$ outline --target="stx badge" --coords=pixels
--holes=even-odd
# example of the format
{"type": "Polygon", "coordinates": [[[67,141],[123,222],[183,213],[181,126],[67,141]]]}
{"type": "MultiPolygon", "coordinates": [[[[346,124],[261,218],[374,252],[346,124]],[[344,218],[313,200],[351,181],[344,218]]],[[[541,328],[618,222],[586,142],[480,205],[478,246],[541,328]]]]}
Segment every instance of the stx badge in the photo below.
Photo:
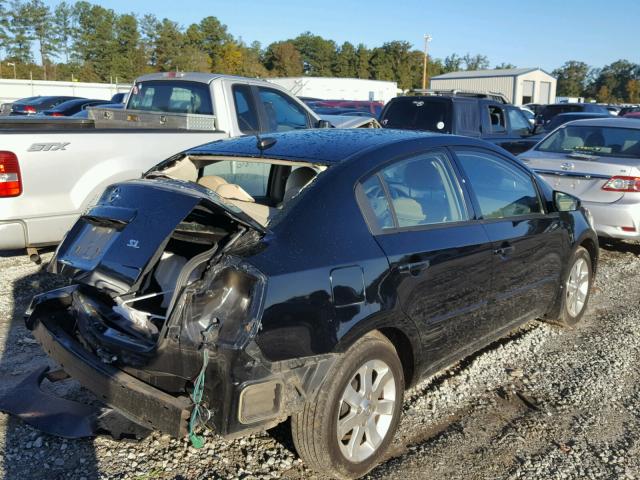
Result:
{"type": "Polygon", "coordinates": [[[51,151],[64,151],[66,146],[67,146],[71,143],[69,142],[64,143],[60,142],[55,143],[37,143],[33,144],[28,148],[28,152],[51,151]]]}

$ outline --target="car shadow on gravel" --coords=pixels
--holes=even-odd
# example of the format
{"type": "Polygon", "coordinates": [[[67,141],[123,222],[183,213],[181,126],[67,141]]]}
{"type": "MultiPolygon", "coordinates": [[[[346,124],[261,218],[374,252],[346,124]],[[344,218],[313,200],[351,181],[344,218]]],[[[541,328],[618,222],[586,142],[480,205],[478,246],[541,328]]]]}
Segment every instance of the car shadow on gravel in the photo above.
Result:
{"type": "MultiPolygon", "coordinates": [[[[92,480],[98,478],[100,474],[92,439],[68,440],[45,434],[14,417],[0,414],[0,446],[2,454],[0,471],[4,480],[27,478],[35,480],[80,479],[92,480]]],[[[4,256],[3,261],[10,262],[10,268],[16,267],[18,272],[24,269],[28,274],[4,280],[14,284],[5,286],[2,290],[12,296],[13,306],[0,317],[0,339],[2,332],[6,334],[1,347],[0,370],[0,397],[10,393],[20,381],[35,370],[47,365],[54,366],[24,324],[23,315],[33,295],[64,285],[61,280],[46,272],[45,265],[36,267],[25,258],[4,256]]],[[[87,395],[77,383],[66,381],[50,384],[45,380],[42,387],[71,399],[88,399],[87,395]]],[[[9,305],[12,299],[2,298],[9,305]]]]}
{"type": "Polygon", "coordinates": [[[640,258],[640,242],[623,241],[615,240],[613,241],[604,239],[600,239],[600,248],[608,252],[630,253],[640,258]]]}

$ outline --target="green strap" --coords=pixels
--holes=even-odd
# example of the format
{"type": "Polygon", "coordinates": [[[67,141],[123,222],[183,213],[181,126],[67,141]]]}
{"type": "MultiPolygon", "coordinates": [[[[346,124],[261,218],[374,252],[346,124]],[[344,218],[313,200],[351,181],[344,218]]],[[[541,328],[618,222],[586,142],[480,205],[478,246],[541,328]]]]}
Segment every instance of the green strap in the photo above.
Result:
{"type": "Polygon", "coordinates": [[[199,425],[203,425],[204,421],[202,420],[201,403],[203,395],[206,369],[208,364],[208,350],[205,345],[203,349],[203,364],[200,372],[194,384],[194,388],[191,397],[194,404],[189,423],[189,439],[193,447],[200,450],[204,445],[205,441],[204,437],[196,434],[195,432],[199,425]]]}

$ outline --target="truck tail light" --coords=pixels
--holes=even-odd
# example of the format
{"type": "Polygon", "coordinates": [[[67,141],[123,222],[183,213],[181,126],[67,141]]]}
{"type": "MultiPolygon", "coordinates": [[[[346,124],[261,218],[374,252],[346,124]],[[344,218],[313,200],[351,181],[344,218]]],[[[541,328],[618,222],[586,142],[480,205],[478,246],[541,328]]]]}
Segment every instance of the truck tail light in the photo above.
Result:
{"type": "Polygon", "coordinates": [[[609,179],[601,189],[607,191],[628,192],[640,192],[640,177],[620,176],[614,176],[609,179]]]}
{"type": "Polygon", "coordinates": [[[0,151],[0,197],[12,197],[19,196],[22,192],[22,185],[19,164],[17,156],[12,152],[4,151],[0,151]]]}

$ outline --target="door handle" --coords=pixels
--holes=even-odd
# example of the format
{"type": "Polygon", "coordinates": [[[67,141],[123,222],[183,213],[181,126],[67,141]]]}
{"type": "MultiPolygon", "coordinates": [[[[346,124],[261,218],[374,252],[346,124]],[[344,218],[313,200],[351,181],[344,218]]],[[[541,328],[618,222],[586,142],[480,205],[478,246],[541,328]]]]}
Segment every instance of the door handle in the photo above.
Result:
{"type": "Polygon", "coordinates": [[[420,272],[429,268],[430,264],[430,260],[424,260],[426,261],[412,262],[403,264],[398,266],[398,271],[401,273],[408,273],[413,276],[417,276],[420,272]]]}
{"type": "Polygon", "coordinates": [[[505,256],[507,256],[511,254],[515,251],[515,247],[512,245],[508,244],[504,244],[499,248],[496,249],[492,252],[496,255],[505,256]]]}

